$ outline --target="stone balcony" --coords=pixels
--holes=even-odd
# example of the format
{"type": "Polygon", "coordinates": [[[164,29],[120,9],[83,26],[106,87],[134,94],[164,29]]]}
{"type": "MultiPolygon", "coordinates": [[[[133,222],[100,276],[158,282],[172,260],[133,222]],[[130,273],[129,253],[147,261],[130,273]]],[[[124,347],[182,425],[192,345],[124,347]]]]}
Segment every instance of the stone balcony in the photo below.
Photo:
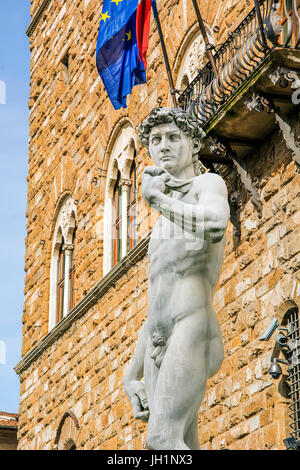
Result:
{"type": "Polygon", "coordinates": [[[299,147],[289,123],[289,118],[297,109],[300,99],[300,0],[260,0],[236,29],[231,33],[226,41],[214,53],[215,69],[218,75],[214,75],[212,63],[208,62],[184,91],[180,94],[178,101],[180,106],[194,114],[208,136],[206,144],[202,149],[200,158],[206,166],[212,167],[214,163],[237,164],[241,171],[242,160],[270,134],[277,123],[281,130],[288,146],[292,150],[295,163],[300,166],[299,147]]]}

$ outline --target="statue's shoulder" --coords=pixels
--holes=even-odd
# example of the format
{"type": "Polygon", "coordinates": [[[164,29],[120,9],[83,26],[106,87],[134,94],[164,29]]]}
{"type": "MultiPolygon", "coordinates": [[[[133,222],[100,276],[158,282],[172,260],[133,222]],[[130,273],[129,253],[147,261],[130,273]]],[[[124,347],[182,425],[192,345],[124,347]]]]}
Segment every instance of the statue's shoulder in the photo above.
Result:
{"type": "Polygon", "coordinates": [[[202,174],[194,178],[194,186],[197,190],[198,189],[202,191],[200,192],[207,191],[211,193],[220,193],[226,195],[227,195],[227,189],[226,184],[223,178],[217,174],[208,172],[203,174],[202,174]]]}

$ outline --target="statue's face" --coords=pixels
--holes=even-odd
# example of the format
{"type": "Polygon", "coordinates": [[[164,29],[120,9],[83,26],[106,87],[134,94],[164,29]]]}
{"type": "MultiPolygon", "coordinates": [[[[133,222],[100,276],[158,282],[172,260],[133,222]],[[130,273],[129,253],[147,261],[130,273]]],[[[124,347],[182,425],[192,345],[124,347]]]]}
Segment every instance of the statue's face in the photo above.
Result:
{"type": "Polygon", "coordinates": [[[150,133],[149,144],[149,153],[155,165],[165,169],[175,177],[180,177],[183,171],[190,167],[193,168],[193,153],[199,151],[199,147],[195,141],[197,140],[183,133],[174,122],[155,126],[150,133]]]}

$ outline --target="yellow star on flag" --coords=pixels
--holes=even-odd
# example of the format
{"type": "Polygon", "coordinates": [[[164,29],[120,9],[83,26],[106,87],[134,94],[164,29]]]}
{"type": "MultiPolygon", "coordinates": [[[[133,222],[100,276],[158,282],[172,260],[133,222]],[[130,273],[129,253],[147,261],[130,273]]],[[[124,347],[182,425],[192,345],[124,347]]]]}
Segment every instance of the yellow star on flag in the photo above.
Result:
{"type": "Polygon", "coordinates": [[[102,12],[101,16],[102,14],[100,21],[103,20],[105,22],[107,18],[111,18],[110,17],[108,14],[108,10],[107,12],[103,14],[102,12]]]}
{"type": "Polygon", "coordinates": [[[125,33],[127,37],[127,39],[129,42],[132,38],[131,30],[130,29],[128,33],[125,33]]]}
{"type": "Polygon", "coordinates": [[[111,0],[111,3],[116,3],[117,6],[119,4],[117,3],[124,1],[122,0],[111,0]]]}

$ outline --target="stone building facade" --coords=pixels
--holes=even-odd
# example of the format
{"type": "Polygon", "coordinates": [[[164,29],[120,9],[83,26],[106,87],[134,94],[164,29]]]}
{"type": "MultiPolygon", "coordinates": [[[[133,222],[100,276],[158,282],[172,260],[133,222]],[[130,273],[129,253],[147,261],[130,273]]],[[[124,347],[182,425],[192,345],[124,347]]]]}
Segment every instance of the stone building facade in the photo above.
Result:
{"type": "MultiPolygon", "coordinates": [[[[148,237],[156,217],[142,200],[141,179],[144,167],[151,164],[150,158],[137,141],[135,128],[154,107],[171,105],[168,82],[156,26],[152,17],[148,55],[147,83],[134,88],[126,109],[114,111],[96,70],[95,53],[101,8],[96,0],[31,0],[32,22],[27,32],[30,39],[31,62],[30,121],[27,224],[22,359],[15,369],[20,376],[19,449],[145,449],[145,424],[135,421],[122,384],[125,367],[132,355],[138,333],[147,315],[148,237]],[[134,220],[134,236],[129,236],[130,215],[127,204],[132,185],[133,163],[135,167],[134,220]],[[114,220],[115,198],[120,212],[114,220]],[[116,247],[112,240],[116,233],[116,247]]],[[[272,358],[284,357],[273,337],[267,342],[259,339],[273,319],[285,328],[289,312],[298,315],[300,288],[300,228],[299,177],[297,161],[298,109],[295,104],[291,109],[288,132],[276,122],[262,139],[253,138],[253,146],[243,158],[244,180],[235,167],[215,158],[217,168],[225,179],[231,199],[232,217],[227,230],[227,240],[223,269],[215,294],[214,304],[224,337],[225,359],[220,370],[209,382],[199,416],[200,445],[204,449],[283,449],[297,411],[290,416],[291,395],[286,382],[287,366],[282,363],[283,375],[275,381],[268,372],[272,358]]],[[[208,60],[191,0],[161,0],[157,3],[176,88],[182,92],[208,60]]],[[[254,7],[253,0],[204,0],[199,3],[210,42],[218,49],[254,7]]],[[[236,115],[241,126],[246,121],[245,111],[263,126],[269,114],[246,106],[244,97],[238,110],[224,109],[214,122],[226,122],[236,115]]]]}

